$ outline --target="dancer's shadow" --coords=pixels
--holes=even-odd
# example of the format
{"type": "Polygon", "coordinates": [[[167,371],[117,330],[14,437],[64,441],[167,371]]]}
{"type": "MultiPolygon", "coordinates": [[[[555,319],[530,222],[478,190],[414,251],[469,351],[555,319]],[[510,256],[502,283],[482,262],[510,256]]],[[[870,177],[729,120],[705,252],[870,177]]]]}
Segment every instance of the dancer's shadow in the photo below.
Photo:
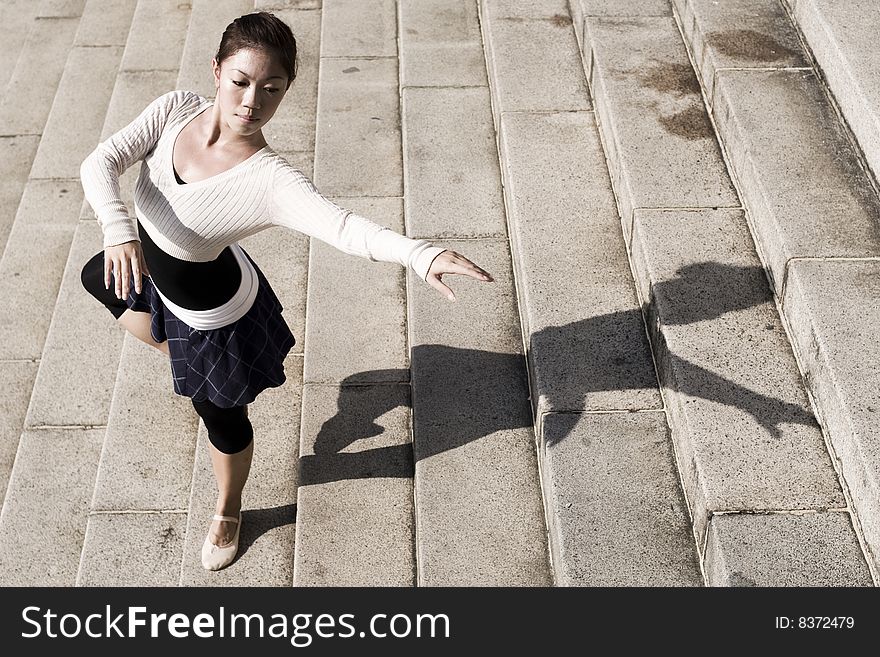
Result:
{"type": "MultiPolygon", "coordinates": [[[[412,477],[414,462],[450,450],[501,430],[534,426],[524,357],[519,354],[498,353],[433,344],[415,346],[410,354],[415,394],[419,396],[412,420],[418,431],[416,443],[341,453],[348,445],[383,432],[375,420],[390,410],[410,403],[408,386],[361,386],[377,379],[374,372],[363,372],[347,378],[340,390],[337,413],[322,425],[314,445],[314,455],[301,457],[301,485],[365,477],[412,477]]],[[[536,332],[531,337],[529,349],[540,352],[542,366],[537,376],[547,378],[543,386],[549,410],[578,410],[592,396],[605,391],[656,390],[658,384],[653,370],[641,311],[635,310],[602,315],[536,332]]],[[[738,267],[709,262],[685,266],[677,272],[677,277],[656,286],[645,314],[650,322],[656,321],[654,300],[662,304],[663,324],[684,327],[772,300],[764,272],[760,267],[738,267]]],[[[818,425],[809,408],[757,393],[672,353],[666,354],[677,381],[685,383],[684,393],[743,410],[777,439],[782,424],[818,425]]],[[[577,421],[578,414],[561,414],[554,426],[554,441],[563,440],[577,421]]],[[[408,372],[390,372],[398,380],[407,381],[408,372]]],[[[666,353],[667,344],[658,345],[666,353]]]]}

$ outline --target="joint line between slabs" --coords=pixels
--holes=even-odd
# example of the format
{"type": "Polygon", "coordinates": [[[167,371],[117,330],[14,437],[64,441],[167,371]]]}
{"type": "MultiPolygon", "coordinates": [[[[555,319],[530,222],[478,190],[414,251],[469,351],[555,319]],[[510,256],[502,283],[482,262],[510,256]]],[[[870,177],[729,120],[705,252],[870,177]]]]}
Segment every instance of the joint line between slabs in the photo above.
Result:
{"type": "Polygon", "coordinates": [[[72,425],[33,425],[24,427],[24,430],[29,431],[46,430],[69,429],[80,429],[84,430],[99,429],[106,429],[108,425],[70,424],[72,425]]]}
{"type": "Polygon", "coordinates": [[[188,514],[188,509],[158,509],[148,510],[126,509],[117,510],[101,509],[93,509],[88,512],[87,516],[110,515],[143,515],[166,514],[188,514]]]}
{"type": "Polygon", "coordinates": [[[559,410],[543,411],[541,414],[542,418],[552,414],[562,415],[567,414],[585,415],[588,414],[625,414],[648,413],[663,413],[667,410],[665,407],[638,409],[601,409],[559,410]]]}
{"type": "Polygon", "coordinates": [[[744,509],[722,510],[710,510],[708,513],[710,520],[712,516],[740,515],[744,516],[749,515],[794,515],[798,516],[807,515],[817,515],[823,513],[850,513],[849,507],[827,507],[829,508],[807,509],[744,509]]]}

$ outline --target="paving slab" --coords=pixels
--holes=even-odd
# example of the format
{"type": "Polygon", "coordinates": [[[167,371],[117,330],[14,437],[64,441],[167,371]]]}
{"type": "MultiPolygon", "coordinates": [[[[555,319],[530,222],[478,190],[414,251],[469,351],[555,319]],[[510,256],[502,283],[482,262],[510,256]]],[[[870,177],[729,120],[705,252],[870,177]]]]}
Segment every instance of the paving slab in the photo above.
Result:
{"type": "Polygon", "coordinates": [[[193,91],[207,98],[214,98],[215,91],[211,61],[217,50],[223,33],[228,25],[235,19],[254,10],[253,0],[190,0],[191,9],[189,23],[186,33],[186,38],[179,64],[179,74],[177,88],[193,91]]]}
{"type": "Polygon", "coordinates": [[[31,361],[0,361],[0,385],[5,392],[0,399],[0,507],[5,493],[16,455],[39,363],[31,361]]]}
{"type": "Polygon", "coordinates": [[[775,68],[809,67],[809,62],[803,50],[796,30],[779,0],[736,0],[717,3],[710,0],[674,0],[686,38],[689,43],[708,98],[712,98],[716,71],[725,68],[775,68]]]}
{"type": "Polygon", "coordinates": [[[300,483],[297,506],[298,510],[294,586],[412,586],[415,581],[413,485],[413,456],[410,438],[410,393],[408,385],[353,385],[335,386],[309,384],[303,390],[303,426],[300,451],[300,483]]]}
{"type": "Polygon", "coordinates": [[[59,19],[34,20],[26,41],[6,87],[0,106],[0,135],[38,135],[42,133],[51,109],[79,23],[79,17],[59,19]],[[35,84],[34,80],[40,80],[40,84],[35,84]]]}
{"type": "Polygon", "coordinates": [[[620,227],[620,223],[593,114],[587,111],[543,114],[504,113],[501,122],[501,150],[504,167],[506,199],[520,295],[520,310],[529,346],[528,352],[535,417],[551,411],[642,409],[663,407],[650,349],[620,227]]]}
{"type": "Polygon", "coordinates": [[[488,85],[480,29],[479,14],[476,0],[399,0],[398,7],[400,28],[401,86],[447,86],[488,85]]]}
{"type": "Polygon", "coordinates": [[[801,0],[796,3],[790,1],[795,19],[824,75],[825,80],[855,136],[875,177],[880,175],[880,83],[876,75],[877,50],[876,36],[880,30],[880,14],[868,3],[827,0],[801,0]]]}
{"type": "Polygon", "coordinates": [[[721,71],[716,80],[714,114],[745,204],[749,211],[752,228],[778,295],[783,293],[786,262],[794,257],[856,257],[880,255],[880,203],[846,138],[838,119],[814,74],[806,71],[721,71]]]}
{"type": "Polygon", "coordinates": [[[710,586],[744,587],[767,586],[815,587],[873,586],[872,580],[848,513],[830,512],[801,514],[729,514],[712,516],[704,568],[710,586]]]}
{"type": "Polygon", "coordinates": [[[39,0],[38,5],[37,16],[41,18],[50,17],[56,18],[61,17],[74,17],[78,18],[83,14],[86,3],[86,0],[39,0]]]}
{"type": "Polygon", "coordinates": [[[880,555],[880,446],[877,442],[877,419],[880,412],[880,351],[876,343],[874,328],[880,320],[880,265],[879,261],[811,260],[794,260],[790,266],[790,281],[786,289],[784,304],[795,345],[801,357],[806,379],[820,408],[821,418],[840,461],[844,478],[851,492],[855,512],[874,555],[880,555]]]}
{"type": "Polygon", "coordinates": [[[94,513],[89,515],[86,536],[76,585],[84,587],[118,586],[139,587],[177,586],[179,576],[186,518],[186,513],[94,513]]]}
{"type": "Polygon", "coordinates": [[[22,51],[39,9],[39,5],[31,0],[7,0],[0,9],[0,18],[6,28],[3,41],[0,45],[0,61],[7,62],[0,73],[0,99],[7,85],[22,51]]]}
{"type": "Polygon", "coordinates": [[[525,19],[532,19],[536,18],[551,19],[562,22],[569,13],[568,0],[480,0],[479,5],[481,13],[481,19],[501,17],[525,19]]]}
{"type": "Polygon", "coordinates": [[[315,151],[316,115],[320,53],[321,11],[309,11],[285,10],[273,12],[291,27],[297,41],[299,63],[296,78],[269,124],[263,129],[263,133],[268,142],[277,150],[315,151]]]}
{"type": "Polygon", "coordinates": [[[291,353],[302,355],[305,343],[308,269],[309,265],[309,237],[302,233],[273,226],[241,241],[241,245],[260,267],[272,287],[283,307],[283,316],[296,340],[291,353]]]}
{"type": "MultiPolygon", "coordinates": [[[[129,33],[120,68],[121,71],[163,70],[168,71],[178,71],[190,23],[191,3],[178,0],[154,0],[148,3],[138,3],[132,20],[132,28],[129,33]]],[[[219,46],[219,34],[216,42],[219,46]]]]}
{"type": "Polygon", "coordinates": [[[491,82],[499,111],[582,110],[590,109],[590,101],[578,44],[569,20],[557,20],[492,17],[491,13],[484,23],[491,82]],[[552,76],[545,75],[548,70],[554,71],[552,76]]]}
{"type": "Polygon", "coordinates": [[[405,208],[408,235],[413,238],[498,237],[506,235],[498,155],[488,87],[467,88],[404,88],[402,94],[405,208]]]}
{"type": "Polygon", "coordinates": [[[397,57],[397,13],[395,0],[325,0],[322,9],[321,57],[397,57]]]}
{"type": "Polygon", "coordinates": [[[87,515],[105,430],[72,428],[30,431],[23,432],[0,518],[0,583],[4,586],[71,586],[75,584],[86,527],[87,515]]]}
{"type": "Polygon", "coordinates": [[[547,585],[551,582],[526,374],[507,241],[497,240],[445,241],[437,245],[458,251],[491,273],[495,280],[491,284],[460,276],[449,283],[459,300],[451,303],[413,274],[408,275],[413,421],[418,584],[425,586],[448,585],[486,586],[547,585]]]}
{"type": "Polygon", "coordinates": [[[822,509],[846,505],[820,429],[812,410],[793,354],[741,210],[637,210],[632,251],[633,268],[644,299],[649,300],[647,314],[659,371],[682,470],[682,481],[690,504],[697,536],[703,537],[711,510],[822,509]]]}
{"type": "Polygon", "coordinates": [[[320,69],[315,160],[315,183],[323,194],[343,196],[400,196],[403,192],[403,169],[401,149],[400,108],[396,58],[373,59],[323,58],[320,69]]]}
{"type": "Polygon", "coordinates": [[[103,0],[89,0],[85,5],[74,42],[74,46],[125,46],[138,0],[119,0],[109,3],[103,0]]]}
{"type": "Polygon", "coordinates": [[[637,18],[590,18],[586,20],[585,43],[590,44],[590,82],[613,183],[618,199],[624,230],[624,237],[629,244],[632,212],[635,208],[740,206],[727,172],[714,131],[703,103],[699,85],[673,19],[666,17],[641,17],[637,18]]]}
{"type": "Polygon", "coordinates": [[[276,14],[278,10],[301,9],[322,9],[322,0],[254,0],[255,11],[271,11],[276,14]]]}
{"type": "Polygon", "coordinates": [[[548,414],[544,419],[541,446],[542,474],[552,556],[557,586],[703,586],[703,579],[686,503],[681,489],[665,413],[657,412],[548,414]]]}
{"type": "Polygon", "coordinates": [[[102,130],[107,107],[112,93],[123,48],[116,46],[98,48],[78,47],[71,49],[63,76],[45,126],[31,172],[31,178],[79,178],[81,163],[95,147],[102,130]]]}
{"type": "MultiPolygon", "coordinates": [[[[307,313],[308,348],[304,356],[305,379],[306,383],[339,383],[351,379],[363,383],[404,383],[409,381],[409,366],[406,338],[406,302],[405,271],[399,264],[376,262],[346,254],[318,240],[311,240],[311,259],[307,313]]],[[[399,233],[403,232],[403,203],[401,198],[333,198],[334,202],[399,233]]]]}
{"type": "Polygon", "coordinates": [[[46,338],[82,203],[82,194],[79,179],[71,180],[31,181],[27,184],[0,264],[0,359],[39,358],[46,338]]]}
{"type": "Polygon", "coordinates": [[[81,221],[75,231],[69,257],[65,266],[57,301],[53,310],[27,415],[27,426],[56,425],[106,425],[125,332],[106,308],[86,291],[81,282],[81,269],[91,257],[102,251],[102,232],[96,221],[81,221]]]}
{"type": "Polygon", "coordinates": [[[192,481],[193,459],[199,419],[188,398],[173,393],[169,358],[126,333],[124,340],[118,371],[107,373],[116,379],[92,507],[95,511],[166,510],[186,510],[192,481]]]}
{"type": "Polygon", "coordinates": [[[25,135],[23,136],[0,137],[0,148],[3,152],[3,156],[0,160],[0,254],[3,253],[20,203],[29,172],[39,144],[39,135],[25,135]]]}
{"type": "Polygon", "coordinates": [[[265,389],[248,408],[248,417],[254,427],[254,453],[249,478],[243,492],[243,514],[239,550],[236,560],[223,570],[208,572],[201,565],[200,552],[214,512],[217,495],[217,486],[210,460],[208,436],[204,424],[200,422],[180,582],[180,586],[291,586],[293,582],[294,544],[298,479],[297,457],[299,451],[300,419],[302,400],[302,357],[291,353],[285,360],[285,372],[288,379],[281,387],[265,389]]]}

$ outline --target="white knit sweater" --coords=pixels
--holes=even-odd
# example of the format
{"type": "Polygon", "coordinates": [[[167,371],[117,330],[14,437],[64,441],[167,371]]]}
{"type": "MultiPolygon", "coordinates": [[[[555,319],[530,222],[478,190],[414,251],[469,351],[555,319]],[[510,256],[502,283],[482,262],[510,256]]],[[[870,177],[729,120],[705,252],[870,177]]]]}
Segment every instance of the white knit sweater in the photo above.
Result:
{"type": "Polygon", "coordinates": [[[425,281],[432,260],[444,250],[423,239],[411,239],[334,204],[319,193],[309,179],[268,146],[232,168],[204,180],[180,185],[175,179],[172,162],[173,145],[181,129],[200,112],[209,109],[213,102],[192,92],[178,90],[164,94],[151,103],[133,122],[100,144],[81,164],[81,176],[84,193],[103,231],[105,247],[139,239],[136,223],[121,199],[118,177],[138,160],[143,160],[134,195],[135,214],[159,248],[178,259],[201,262],[215,259],[225,247],[272,226],[285,226],[317,238],[344,252],[377,261],[395,262],[410,267],[425,281]]]}

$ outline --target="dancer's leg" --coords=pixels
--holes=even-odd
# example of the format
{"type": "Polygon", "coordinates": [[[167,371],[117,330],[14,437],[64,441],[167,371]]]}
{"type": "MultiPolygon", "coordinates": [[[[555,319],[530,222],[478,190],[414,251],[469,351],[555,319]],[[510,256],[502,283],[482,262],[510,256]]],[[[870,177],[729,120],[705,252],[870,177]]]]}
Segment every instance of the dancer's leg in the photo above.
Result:
{"type": "Polygon", "coordinates": [[[119,316],[117,321],[120,325],[137,338],[143,342],[159,350],[170,357],[170,352],[167,340],[161,343],[157,343],[152,337],[150,329],[151,323],[151,314],[144,312],[133,311],[128,309],[119,316]]]}

